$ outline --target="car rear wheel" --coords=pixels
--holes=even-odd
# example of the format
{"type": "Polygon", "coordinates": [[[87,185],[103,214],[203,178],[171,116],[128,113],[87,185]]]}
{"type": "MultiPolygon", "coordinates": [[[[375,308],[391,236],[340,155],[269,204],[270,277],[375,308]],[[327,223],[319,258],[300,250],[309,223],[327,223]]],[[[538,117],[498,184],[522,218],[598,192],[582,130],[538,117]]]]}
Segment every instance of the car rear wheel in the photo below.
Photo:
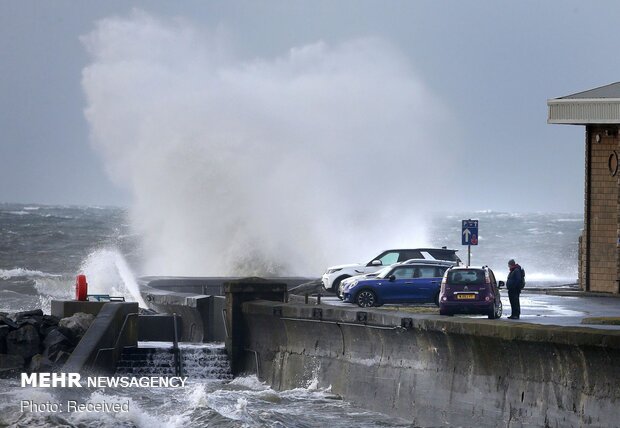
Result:
{"type": "Polygon", "coordinates": [[[376,296],[374,292],[370,290],[361,290],[356,297],[356,303],[361,307],[371,307],[376,306],[377,302],[376,296]]]}
{"type": "Polygon", "coordinates": [[[440,308],[440,315],[451,316],[452,316],[454,315],[450,312],[446,310],[441,310],[440,308]]]}
{"type": "Polygon", "coordinates": [[[493,312],[488,315],[488,318],[491,319],[497,319],[501,318],[502,313],[503,309],[501,299],[498,304],[497,307],[494,306],[493,312]]]}

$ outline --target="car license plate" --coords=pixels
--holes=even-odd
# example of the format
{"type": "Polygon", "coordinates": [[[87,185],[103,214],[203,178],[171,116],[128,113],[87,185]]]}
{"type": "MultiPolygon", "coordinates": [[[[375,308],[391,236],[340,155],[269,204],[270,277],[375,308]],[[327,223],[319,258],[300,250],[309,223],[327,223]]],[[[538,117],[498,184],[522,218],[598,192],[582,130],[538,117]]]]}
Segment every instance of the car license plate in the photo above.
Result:
{"type": "Polygon", "coordinates": [[[456,296],[457,300],[464,300],[471,299],[475,299],[475,294],[459,294],[456,296]]]}

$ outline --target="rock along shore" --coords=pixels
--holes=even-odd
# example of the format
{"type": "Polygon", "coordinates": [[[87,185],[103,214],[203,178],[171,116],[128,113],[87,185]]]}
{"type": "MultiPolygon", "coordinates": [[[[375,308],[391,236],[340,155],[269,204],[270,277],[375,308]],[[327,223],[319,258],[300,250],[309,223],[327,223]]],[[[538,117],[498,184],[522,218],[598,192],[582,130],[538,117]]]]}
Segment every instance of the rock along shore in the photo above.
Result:
{"type": "Polygon", "coordinates": [[[33,372],[49,372],[59,370],[66,361],[94,319],[93,314],[77,313],[70,317],[60,319],[52,315],[45,315],[41,309],[13,313],[6,313],[0,312],[0,377],[10,377],[24,371],[33,372]]]}

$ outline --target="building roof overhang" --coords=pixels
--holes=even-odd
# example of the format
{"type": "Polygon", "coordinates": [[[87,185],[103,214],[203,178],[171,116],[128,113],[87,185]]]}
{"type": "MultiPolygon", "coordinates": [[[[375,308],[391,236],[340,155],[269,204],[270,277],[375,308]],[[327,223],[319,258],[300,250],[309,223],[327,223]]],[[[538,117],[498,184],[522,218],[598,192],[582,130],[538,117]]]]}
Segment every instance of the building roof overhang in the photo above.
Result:
{"type": "Polygon", "coordinates": [[[547,122],[551,124],[575,124],[579,125],[596,124],[620,124],[620,81],[612,84],[559,98],[551,99],[547,100],[548,110],[548,118],[547,122]]]}

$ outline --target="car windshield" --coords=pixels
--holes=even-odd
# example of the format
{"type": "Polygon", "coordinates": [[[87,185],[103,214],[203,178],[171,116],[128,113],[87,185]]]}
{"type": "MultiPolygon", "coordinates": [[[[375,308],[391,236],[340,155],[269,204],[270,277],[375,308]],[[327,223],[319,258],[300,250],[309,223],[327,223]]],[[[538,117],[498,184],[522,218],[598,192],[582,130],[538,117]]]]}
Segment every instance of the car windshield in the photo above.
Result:
{"type": "Polygon", "coordinates": [[[447,283],[453,285],[458,285],[479,284],[484,282],[484,271],[477,269],[459,269],[449,271],[447,279],[447,283]]]}
{"type": "Polygon", "coordinates": [[[388,266],[378,271],[376,277],[381,279],[385,278],[387,274],[391,271],[392,267],[390,266],[388,266]]]}

